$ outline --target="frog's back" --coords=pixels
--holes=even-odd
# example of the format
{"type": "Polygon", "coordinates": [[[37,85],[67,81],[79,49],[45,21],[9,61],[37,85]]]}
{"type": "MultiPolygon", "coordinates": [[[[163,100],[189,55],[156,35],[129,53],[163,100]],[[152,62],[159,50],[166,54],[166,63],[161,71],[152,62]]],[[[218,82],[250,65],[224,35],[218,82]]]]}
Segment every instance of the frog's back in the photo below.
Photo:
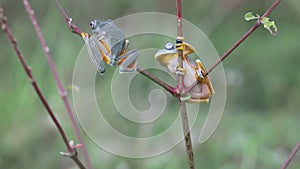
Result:
{"type": "Polygon", "coordinates": [[[121,29],[110,20],[105,22],[106,23],[103,27],[102,25],[101,29],[104,33],[105,31],[105,35],[103,40],[107,42],[107,43],[111,49],[113,48],[121,52],[125,44],[125,37],[121,29]]]}

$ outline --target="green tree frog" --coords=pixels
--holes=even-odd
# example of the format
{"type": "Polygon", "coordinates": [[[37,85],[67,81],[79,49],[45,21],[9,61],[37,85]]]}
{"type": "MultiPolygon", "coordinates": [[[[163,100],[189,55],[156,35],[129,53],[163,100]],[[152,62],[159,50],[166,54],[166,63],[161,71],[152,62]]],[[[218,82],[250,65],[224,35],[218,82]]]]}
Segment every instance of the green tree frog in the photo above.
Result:
{"type": "Polygon", "coordinates": [[[186,89],[191,88],[187,93],[191,96],[185,101],[192,103],[196,103],[209,102],[209,98],[214,92],[211,82],[208,76],[204,77],[203,76],[205,69],[204,65],[202,63],[198,58],[196,61],[196,63],[187,56],[195,51],[192,45],[185,42],[184,41],[182,46],[183,48],[183,69],[178,69],[178,51],[172,43],[166,43],[165,48],[158,51],[157,52],[154,57],[161,65],[167,67],[172,74],[177,78],[179,74],[183,75],[183,88],[186,89]]]}
{"type": "Polygon", "coordinates": [[[104,74],[106,69],[105,67],[105,63],[111,66],[119,66],[119,73],[128,73],[136,71],[136,62],[138,55],[137,51],[135,49],[125,52],[130,42],[125,38],[123,33],[121,29],[114,24],[112,20],[108,20],[103,22],[96,20],[90,21],[90,26],[93,34],[91,35],[85,32],[82,32],[81,35],[86,45],[88,53],[93,62],[97,67],[97,69],[100,74],[104,74]]]}

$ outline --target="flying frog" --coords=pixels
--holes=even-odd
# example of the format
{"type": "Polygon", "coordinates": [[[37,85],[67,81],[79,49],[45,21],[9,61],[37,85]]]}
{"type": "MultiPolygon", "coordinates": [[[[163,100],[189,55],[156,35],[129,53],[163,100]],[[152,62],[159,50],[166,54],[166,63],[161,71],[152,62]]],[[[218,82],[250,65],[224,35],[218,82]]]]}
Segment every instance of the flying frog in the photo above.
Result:
{"type": "Polygon", "coordinates": [[[186,101],[192,103],[196,103],[209,102],[209,98],[214,92],[211,82],[208,76],[204,77],[203,75],[205,68],[201,61],[197,58],[196,63],[187,56],[195,51],[192,45],[191,45],[183,41],[183,69],[178,68],[178,51],[172,43],[167,43],[164,49],[159,50],[154,56],[157,61],[163,66],[167,67],[170,72],[174,74],[176,78],[178,74],[183,74],[183,85],[184,89],[191,88],[188,92],[190,96],[186,101]]]}
{"type": "Polygon", "coordinates": [[[91,35],[85,32],[82,32],[81,35],[85,42],[87,49],[89,55],[93,62],[97,67],[97,69],[100,74],[104,74],[106,69],[105,67],[105,63],[111,66],[119,66],[119,73],[128,73],[136,71],[136,61],[138,54],[135,49],[125,52],[130,42],[125,38],[123,33],[121,29],[114,24],[112,20],[108,20],[103,22],[96,20],[90,21],[90,26],[93,34],[91,35]]]}

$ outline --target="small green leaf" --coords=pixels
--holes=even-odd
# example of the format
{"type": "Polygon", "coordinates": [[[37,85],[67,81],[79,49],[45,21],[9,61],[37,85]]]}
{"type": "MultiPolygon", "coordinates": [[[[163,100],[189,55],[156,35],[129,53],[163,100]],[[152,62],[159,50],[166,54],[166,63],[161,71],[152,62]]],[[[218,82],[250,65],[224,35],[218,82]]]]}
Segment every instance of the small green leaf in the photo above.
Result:
{"type": "Polygon", "coordinates": [[[263,27],[268,30],[272,35],[276,35],[277,33],[277,27],[275,23],[275,21],[270,21],[270,18],[266,17],[264,17],[261,19],[261,23],[265,26],[263,27]]]}
{"type": "Polygon", "coordinates": [[[256,14],[255,16],[253,13],[254,12],[249,12],[245,14],[244,17],[245,20],[248,21],[256,19],[259,19],[260,15],[256,14]]]}

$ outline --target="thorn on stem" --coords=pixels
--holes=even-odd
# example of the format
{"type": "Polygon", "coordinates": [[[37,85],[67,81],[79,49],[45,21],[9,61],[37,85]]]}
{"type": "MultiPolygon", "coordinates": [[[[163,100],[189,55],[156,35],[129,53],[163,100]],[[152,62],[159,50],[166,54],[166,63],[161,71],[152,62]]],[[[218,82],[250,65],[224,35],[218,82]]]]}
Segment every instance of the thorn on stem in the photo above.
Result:
{"type": "Polygon", "coordinates": [[[67,21],[68,25],[71,25],[72,23],[72,18],[68,18],[67,21]]]}
{"type": "Polygon", "coordinates": [[[71,153],[61,152],[59,153],[63,156],[72,158],[76,153],[71,153]]]}
{"type": "Polygon", "coordinates": [[[49,47],[47,45],[45,48],[45,52],[49,53],[50,51],[49,47]]]}
{"type": "Polygon", "coordinates": [[[65,91],[66,92],[59,91],[59,93],[62,97],[66,97],[67,96],[67,92],[65,91]]]}
{"type": "Polygon", "coordinates": [[[76,156],[77,156],[77,149],[82,147],[82,144],[75,144],[73,140],[72,139],[69,143],[70,147],[72,148],[73,152],[60,152],[61,155],[64,156],[72,158],[76,156]]]}
{"type": "Polygon", "coordinates": [[[82,147],[82,144],[74,144],[74,142],[72,139],[69,143],[72,149],[76,150],[77,149],[82,147]]]}
{"type": "Polygon", "coordinates": [[[1,30],[5,30],[7,26],[5,25],[7,24],[3,24],[1,28],[3,29],[1,30]]]}

